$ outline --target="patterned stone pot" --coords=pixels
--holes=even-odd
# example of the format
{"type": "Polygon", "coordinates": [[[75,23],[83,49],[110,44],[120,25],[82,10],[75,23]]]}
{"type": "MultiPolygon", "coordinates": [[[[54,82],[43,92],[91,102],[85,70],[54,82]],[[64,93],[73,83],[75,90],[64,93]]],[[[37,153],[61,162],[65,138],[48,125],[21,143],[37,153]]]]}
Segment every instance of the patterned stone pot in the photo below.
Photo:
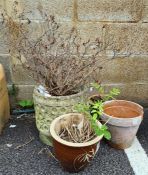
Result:
{"type": "MultiPolygon", "coordinates": [[[[66,141],[59,137],[59,133],[61,132],[63,124],[64,125],[68,125],[69,121],[72,120],[77,120],[81,121],[83,116],[84,115],[82,115],[78,113],[70,113],[61,116],[57,118],[51,123],[50,130],[51,134],[53,138],[53,145],[56,158],[58,159],[60,163],[64,170],[69,172],[72,173],[78,173],[78,172],[83,170],[89,164],[96,154],[99,148],[101,139],[103,138],[103,134],[102,136],[97,136],[93,139],[90,141],[83,143],[74,143],[66,141]]],[[[98,126],[101,126],[101,124],[98,120],[98,126]]]]}
{"type": "Polygon", "coordinates": [[[46,144],[52,146],[52,139],[50,133],[50,125],[53,120],[57,117],[63,114],[74,112],[74,107],[77,103],[82,102],[84,101],[86,93],[86,91],[82,91],[79,93],[74,95],[66,96],[54,96],[46,97],[39,93],[39,92],[37,88],[39,87],[35,87],[33,97],[34,101],[35,111],[36,125],[39,131],[39,136],[41,141],[46,144]]]}

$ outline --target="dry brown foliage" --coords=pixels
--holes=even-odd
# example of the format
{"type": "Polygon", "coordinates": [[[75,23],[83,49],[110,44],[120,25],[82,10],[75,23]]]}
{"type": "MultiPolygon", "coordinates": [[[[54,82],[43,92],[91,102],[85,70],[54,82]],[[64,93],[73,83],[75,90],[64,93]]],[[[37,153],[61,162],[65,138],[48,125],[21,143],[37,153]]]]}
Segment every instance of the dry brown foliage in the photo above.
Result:
{"type": "MultiPolygon", "coordinates": [[[[78,92],[80,88],[82,88],[87,84],[93,81],[93,78],[96,78],[96,72],[99,72],[104,64],[110,60],[110,58],[101,55],[101,54],[111,48],[113,44],[112,41],[107,43],[103,42],[98,38],[93,41],[88,40],[84,42],[78,33],[76,29],[72,28],[70,33],[65,36],[64,34],[60,32],[60,27],[55,20],[53,16],[48,16],[44,13],[44,22],[45,26],[43,34],[37,38],[33,38],[28,35],[28,28],[31,24],[31,21],[28,19],[21,21],[16,21],[11,17],[3,13],[2,15],[3,19],[3,26],[5,26],[7,30],[6,36],[9,43],[11,54],[15,54],[25,70],[29,70],[28,73],[30,75],[39,83],[46,87],[50,94],[56,96],[62,96],[74,94],[78,92]]],[[[114,54],[112,58],[113,58],[117,55],[114,54]]]]}
{"type": "Polygon", "coordinates": [[[65,122],[65,121],[60,125],[62,126],[60,132],[58,134],[60,138],[69,142],[76,143],[84,143],[89,141],[95,138],[96,136],[96,135],[93,129],[92,130],[92,126],[90,120],[86,117],[82,116],[81,120],[74,115],[73,117],[71,114],[71,117],[68,122],[65,122]]]}

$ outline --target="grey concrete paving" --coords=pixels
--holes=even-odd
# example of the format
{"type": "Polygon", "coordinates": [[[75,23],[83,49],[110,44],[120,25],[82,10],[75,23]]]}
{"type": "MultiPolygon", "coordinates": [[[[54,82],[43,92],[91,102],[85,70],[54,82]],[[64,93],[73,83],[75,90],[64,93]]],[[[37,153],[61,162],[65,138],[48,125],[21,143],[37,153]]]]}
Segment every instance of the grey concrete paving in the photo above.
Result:
{"type": "MultiPolygon", "coordinates": [[[[40,142],[38,136],[38,132],[35,126],[35,120],[30,116],[26,116],[28,117],[23,117],[19,119],[15,117],[12,118],[4,131],[2,136],[0,136],[0,175],[68,175],[69,173],[64,172],[57,161],[53,157],[49,155],[49,151],[53,152],[52,148],[44,145],[40,142]],[[8,128],[12,124],[17,126],[14,128],[8,128]],[[44,148],[50,150],[45,150],[41,152],[44,148]]],[[[131,167],[127,157],[124,151],[119,151],[114,149],[110,147],[103,141],[97,155],[90,165],[82,172],[78,174],[83,175],[135,175],[131,167]]],[[[147,151],[148,139],[147,141],[148,135],[148,129],[144,123],[143,124],[138,134],[140,141],[147,151]]],[[[148,121],[146,118],[146,124],[148,121]]],[[[147,116],[147,111],[146,114],[147,116]]]]}

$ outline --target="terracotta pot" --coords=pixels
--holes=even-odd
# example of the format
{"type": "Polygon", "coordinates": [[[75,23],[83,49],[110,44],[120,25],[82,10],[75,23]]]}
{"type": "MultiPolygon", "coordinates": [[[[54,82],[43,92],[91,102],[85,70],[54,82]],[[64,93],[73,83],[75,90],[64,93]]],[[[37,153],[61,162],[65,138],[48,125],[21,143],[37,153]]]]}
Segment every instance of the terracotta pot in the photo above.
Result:
{"type": "Polygon", "coordinates": [[[38,91],[37,86],[34,90],[33,96],[34,102],[35,111],[36,125],[39,131],[39,136],[42,142],[48,145],[52,146],[52,139],[50,133],[50,125],[51,123],[56,117],[67,113],[74,112],[74,111],[73,107],[78,103],[83,101],[85,97],[86,93],[86,91],[82,91],[79,93],[74,95],[66,96],[57,96],[45,97],[41,94],[38,91]]]}
{"type": "MultiPolygon", "coordinates": [[[[60,162],[62,166],[64,169],[65,170],[69,172],[78,172],[83,170],[89,163],[94,157],[99,148],[100,142],[103,136],[97,137],[94,139],[88,142],[82,143],[74,143],[66,141],[60,138],[58,134],[60,131],[63,124],[62,125],[63,121],[65,124],[69,121],[71,117],[78,118],[82,120],[83,115],[76,113],[69,113],[71,114],[66,114],[61,116],[57,118],[51,123],[50,130],[51,134],[53,138],[53,144],[56,157],[60,162]]],[[[98,122],[98,125],[101,126],[101,124],[102,123],[98,122]]]]}
{"type": "Polygon", "coordinates": [[[4,126],[8,121],[10,117],[10,111],[9,102],[8,93],[6,81],[3,67],[0,63],[0,135],[4,126]]]}
{"type": "Polygon", "coordinates": [[[104,122],[108,121],[107,125],[111,134],[112,137],[110,142],[108,143],[113,147],[119,149],[125,149],[131,146],[133,142],[139,127],[143,118],[143,107],[133,102],[122,100],[111,100],[113,101],[108,101],[104,103],[104,112],[101,118],[104,122]]]}

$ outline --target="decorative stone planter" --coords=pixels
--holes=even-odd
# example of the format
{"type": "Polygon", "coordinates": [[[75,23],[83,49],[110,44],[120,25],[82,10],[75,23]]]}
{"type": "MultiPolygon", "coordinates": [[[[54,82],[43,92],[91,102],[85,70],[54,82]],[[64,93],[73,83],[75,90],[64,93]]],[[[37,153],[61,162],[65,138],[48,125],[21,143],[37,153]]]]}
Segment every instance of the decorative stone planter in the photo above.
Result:
{"type": "MultiPolygon", "coordinates": [[[[97,136],[93,139],[90,141],[83,143],[75,143],[69,142],[60,138],[59,135],[60,132],[64,122],[64,125],[67,125],[71,119],[72,117],[72,120],[76,120],[76,119],[81,121],[83,116],[81,115],[83,114],[75,113],[70,113],[61,116],[57,118],[51,123],[50,130],[51,134],[53,138],[53,145],[56,157],[62,165],[63,169],[69,172],[74,173],[81,171],[89,164],[96,154],[99,148],[101,139],[102,139],[103,135],[101,136],[97,136]]],[[[98,120],[98,126],[101,126],[101,124],[98,120]]]]}
{"type": "Polygon", "coordinates": [[[101,118],[102,118],[103,121],[106,122],[108,121],[107,125],[109,130],[111,133],[111,141],[109,141],[109,144],[113,147],[119,149],[125,149],[131,146],[133,142],[139,127],[143,119],[143,107],[133,102],[122,100],[112,100],[104,103],[104,112],[101,118]]]}
{"type": "Polygon", "coordinates": [[[35,113],[36,121],[36,125],[39,131],[39,136],[42,142],[48,145],[52,146],[52,139],[50,133],[50,125],[53,120],[57,117],[63,114],[74,112],[74,108],[73,108],[77,103],[82,102],[85,98],[86,91],[83,91],[77,94],[68,96],[54,96],[46,97],[44,96],[39,93],[37,87],[34,90],[33,98],[34,100],[35,113]]]}
{"type": "Polygon", "coordinates": [[[9,102],[8,93],[6,81],[3,67],[0,63],[0,135],[4,126],[8,120],[10,116],[10,111],[9,102]]]}

